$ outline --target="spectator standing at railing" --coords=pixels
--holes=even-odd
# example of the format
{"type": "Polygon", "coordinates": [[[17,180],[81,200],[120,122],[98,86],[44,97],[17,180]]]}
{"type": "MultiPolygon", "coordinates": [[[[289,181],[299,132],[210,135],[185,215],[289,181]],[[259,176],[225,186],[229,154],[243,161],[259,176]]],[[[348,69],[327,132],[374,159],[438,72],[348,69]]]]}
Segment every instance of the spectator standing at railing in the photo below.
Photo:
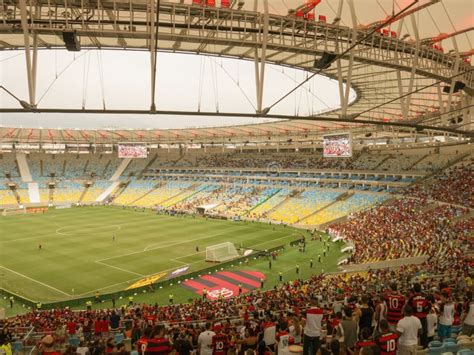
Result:
{"type": "Polygon", "coordinates": [[[303,355],[316,355],[321,345],[320,340],[321,332],[323,315],[323,311],[318,305],[318,300],[316,296],[312,294],[310,302],[311,302],[311,307],[307,309],[306,314],[306,318],[304,324],[303,351],[303,355]]]}

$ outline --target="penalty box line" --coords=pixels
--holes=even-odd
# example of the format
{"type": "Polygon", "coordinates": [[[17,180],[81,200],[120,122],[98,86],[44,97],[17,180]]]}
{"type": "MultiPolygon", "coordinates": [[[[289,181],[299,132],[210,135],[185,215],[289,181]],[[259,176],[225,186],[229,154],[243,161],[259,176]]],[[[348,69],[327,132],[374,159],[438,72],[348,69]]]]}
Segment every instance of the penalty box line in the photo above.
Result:
{"type": "Polygon", "coordinates": [[[160,243],[151,244],[145,247],[144,250],[137,251],[123,254],[107,258],[99,259],[94,262],[102,262],[127,256],[134,255],[151,251],[167,248],[173,247],[179,245],[193,242],[201,240],[209,239],[229,232],[227,231],[220,231],[222,232],[212,234],[208,234],[202,237],[183,241],[170,244],[164,242],[160,243]],[[154,246],[157,245],[156,247],[148,248],[154,246]]]}
{"type": "Polygon", "coordinates": [[[10,269],[4,266],[0,266],[0,268],[2,268],[12,273],[27,279],[43,286],[49,288],[53,290],[69,297],[72,297],[72,295],[65,292],[61,290],[49,285],[42,282],[34,279],[26,275],[20,273],[16,271],[10,269]]]}
{"type": "MultiPolygon", "coordinates": [[[[139,280],[143,278],[149,277],[161,272],[166,272],[171,271],[176,269],[176,267],[173,267],[150,274],[144,275],[139,276],[141,277],[136,277],[128,280],[103,287],[98,289],[94,289],[83,293],[78,295],[80,297],[90,294],[91,292],[104,290],[118,286],[124,284],[139,280]]],[[[204,254],[204,250],[199,252],[193,253],[175,258],[169,260],[171,261],[184,264],[185,265],[191,265],[196,264],[202,261],[198,261],[187,263],[178,260],[182,258],[198,254],[204,254]]],[[[111,266],[109,267],[120,269],[125,272],[140,275],[131,271],[110,265],[99,260],[100,261],[94,261],[106,266],[111,266]]],[[[279,240],[291,237],[294,235],[289,236],[287,235],[272,240],[272,241],[279,240]]],[[[254,245],[254,247],[267,243],[267,241],[254,245]]],[[[293,267],[284,271],[285,273],[294,268],[293,267]]],[[[140,252],[134,252],[133,254],[142,253],[140,252]]],[[[107,258],[102,260],[108,260],[107,258]]],[[[108,259],[113,259],[112,257],[108,259]]]]}

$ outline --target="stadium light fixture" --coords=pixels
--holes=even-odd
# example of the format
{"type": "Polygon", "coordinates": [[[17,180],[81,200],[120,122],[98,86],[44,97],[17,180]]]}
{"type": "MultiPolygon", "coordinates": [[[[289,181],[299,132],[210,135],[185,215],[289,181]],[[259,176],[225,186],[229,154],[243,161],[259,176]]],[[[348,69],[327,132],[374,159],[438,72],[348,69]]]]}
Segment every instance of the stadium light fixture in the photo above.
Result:
{"type": "Polygon", "coordinates": [[[17,100],[24,109],[24,110],[29,111],[33,110],[34,108],[34,106],[27,102],[23,100],[22,100],[15,95],[6,88],[4,86],[0,85],[0,89],[2,89],[11,96],[17,100]]]}

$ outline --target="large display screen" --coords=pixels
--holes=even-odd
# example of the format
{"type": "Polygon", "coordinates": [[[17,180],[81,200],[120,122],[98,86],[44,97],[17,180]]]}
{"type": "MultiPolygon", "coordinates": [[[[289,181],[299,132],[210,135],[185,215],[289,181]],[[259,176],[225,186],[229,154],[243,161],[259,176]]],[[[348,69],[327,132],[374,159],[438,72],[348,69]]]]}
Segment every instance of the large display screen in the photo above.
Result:
{"type": "Polygon", "coordinates": [[[352,157],[352,138],[350,133],[341,133],[343,134],[338,134],[323,136],[323,157],[352,157]]]}
{"type": "Polygon", "coordinates": [[[147,156],[147,149],[145,145],[118,145],[118,157],[121,158],[146,158],[147,156]]]}

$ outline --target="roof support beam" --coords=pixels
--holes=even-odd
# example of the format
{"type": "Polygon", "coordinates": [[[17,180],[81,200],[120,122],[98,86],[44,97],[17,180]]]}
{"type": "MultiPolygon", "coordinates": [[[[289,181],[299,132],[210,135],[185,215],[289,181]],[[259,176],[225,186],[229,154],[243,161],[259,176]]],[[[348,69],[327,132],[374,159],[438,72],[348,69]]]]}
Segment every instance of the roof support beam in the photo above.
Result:
{"type": "MultiPolygon", "coordinates": [[[[266,52],[268,40],[269,12],[268,0],[263,0],[264,11],[263,16],[263,31],[261,37],[261,45],[260,56],[259,53],[259,49],[260,48],[256,47],[254,53],[255,71],[256,93],[257,104],[256,107],[256,111],[259,115],[262,112],[263,104],[264,84],[265,74],[266,52]]],[[[256,12],[258,4],[258,0],[255,0],[254,5],[254,9],[256,12]]],[[[259,36],[260,31],[257,31],[254,36],[256,37],[259,36]]],[[[255,23],[255,27],[260,24],[255,23]]],[[[256,43],[259,38],[255,38],[256,43]]]]}
{"type": "MultiPolygon", "coordinates": [[[[35,84],[36,80],[35,76],[36,72],[36,68],[33,67],[36,66],[36,60],[37,54],[33,53],[33,58],[34,66],[32,62],[30,43],[30,38],[26,4],[26,0],[19,0],[19,4],[21,17],[21,24],[23,31],[25,47],[25,53],[28,87],[29,99],[29,103],[33,108],[35,105],[35,84]]],[[[33,45],[33,52],[37,52],[37,36],[36,35],[33,45]]]]}

